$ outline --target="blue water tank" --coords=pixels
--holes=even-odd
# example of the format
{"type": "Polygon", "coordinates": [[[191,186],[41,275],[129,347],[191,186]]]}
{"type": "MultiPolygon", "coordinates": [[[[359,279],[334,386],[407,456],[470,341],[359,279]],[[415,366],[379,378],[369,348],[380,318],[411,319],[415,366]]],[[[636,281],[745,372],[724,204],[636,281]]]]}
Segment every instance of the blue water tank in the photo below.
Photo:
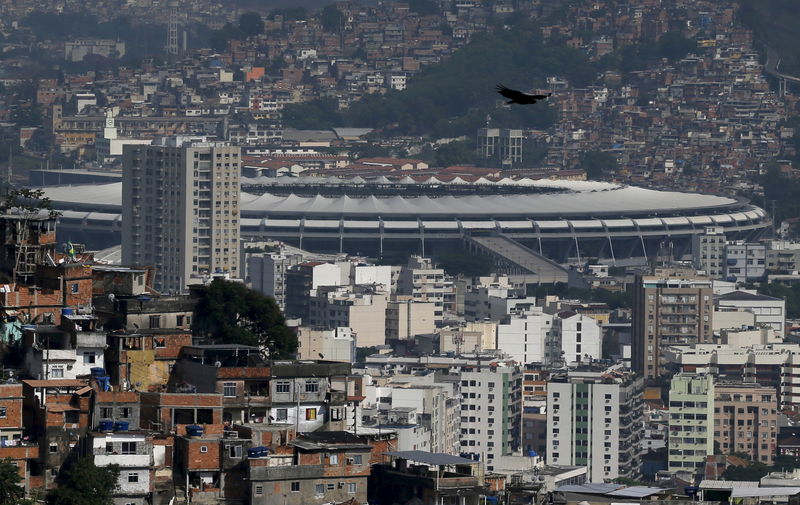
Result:
{"type": "Polygon", "coordinates": [[[74,314],[74,310],[73,308],[65,307],[61,309],[62,316],[63,315],[72,315],[74,314]]]}
{"type": "Polygon", "coordinates": [[[101,367],[91,367],[90,370],[91,375],[96,378],[102,376],[106,375],[105,369],[101,367]]]}
{"type": "Polygon", "coordinates": [[[269,448],[265,446],[259,446],[248,449],[248,458],[260,458],[267,457],[269,453],[269,448]]]}
{"type": "Polygon", "coordinates": [[[125,421],[118,421],[113,424],[114,431],[127,431],[129,428],[129,422],[125,421]]]}
{"type": "Polygon", "coordinates": [[[203,435],[204,430],[202,426],[196,425],[189,425],[186,427],[187,435],[190,437],[199,437],[203,435]]]}
{"type": "Polygon", "coordinates": [[[102,432],[112,431],[114,427],[114,422],[112,421],[100,421],[99,423],[98,430],[102,432]]]}
{"type": "Polygon", "coordinates": [[[529,450],[527,453],[529,458],[534,458],[537,456],[537,452],[534,450],[529,450]]]}

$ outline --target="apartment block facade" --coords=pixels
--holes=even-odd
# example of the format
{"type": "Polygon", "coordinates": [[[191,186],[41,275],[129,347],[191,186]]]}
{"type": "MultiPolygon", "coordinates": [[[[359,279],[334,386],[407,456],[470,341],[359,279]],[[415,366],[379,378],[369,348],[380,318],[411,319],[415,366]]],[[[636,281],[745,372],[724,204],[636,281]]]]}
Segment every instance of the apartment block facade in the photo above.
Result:
{"type": "Polygon", "coordinates": [[[154,286],[160,292],[181,292],[195,277],[199,281],[203,276],[221,272],[239,277],[239,192],[240,148],[221,142],[208,142],[202,137],[177,137],[156,139],[152,145],[126,145],[123,151],[122,244],[123,263],[137,265],[158,265],[154,286]]]}
{"type": "Polygon", "coordinates": [[[669,413],[668,469],[672,472],[687,472],[698,474],[704,471],[707,456],[713,454],[714,394],[714,380],[712,375],[679,373],[672,378],[669,394],[669,413]]]}
{"type": "Polygon", "coordinates": [[[602,369],[587,367],[580,367],[558,375],[552,375],[547,386],[547,425],[549,432],[547,438],[546,463],[556,465],[587,466],[590,483],[623,477],[636,479],[640,477],[641,457],[640,441],[643,430],[643,379],[624,369],[602,369]]]}
{"type": "Polygon", "coordinates": [[[710,279],[703,277],[694,277],[684,271],[662,271],[653,276],[637,276],[635,281],[632,334],[632,368],[650,381],[662,375],[661,349],[665,346],[676,344],[712,343],[713,292],[710,279]]]}

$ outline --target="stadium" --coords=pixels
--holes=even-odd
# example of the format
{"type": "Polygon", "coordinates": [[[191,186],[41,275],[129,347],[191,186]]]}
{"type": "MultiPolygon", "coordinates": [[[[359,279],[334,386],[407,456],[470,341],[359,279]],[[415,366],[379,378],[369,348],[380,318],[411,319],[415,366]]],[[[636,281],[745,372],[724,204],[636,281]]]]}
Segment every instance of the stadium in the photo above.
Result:
{"type": "MultiPolygon", "coordinates": [[[[691,237],[712,225],[723,228],[728,240],[753,240],[772,224],[765,211],[742,200],[722,196],[655,190],[608,182],[512,179],[466,181],[459,178],[381,178],[319,178],[313,177],[241,178],[241,234],[244,240],[278,239],[314,252],[346,252],[378,257],[401,253],[430,253],[441,247],[460,247],[465,236],[502,235],[560,263],[590,257],[616,260],[655,255],[662,247],[669,247],[678,259],[691,252],[691,237]]],[[[62,213],[59,225],[60,240],[81,241],[93,250],[121,243],[121,183],[94,185],[44,187],[45,194],[62,213]]]]}

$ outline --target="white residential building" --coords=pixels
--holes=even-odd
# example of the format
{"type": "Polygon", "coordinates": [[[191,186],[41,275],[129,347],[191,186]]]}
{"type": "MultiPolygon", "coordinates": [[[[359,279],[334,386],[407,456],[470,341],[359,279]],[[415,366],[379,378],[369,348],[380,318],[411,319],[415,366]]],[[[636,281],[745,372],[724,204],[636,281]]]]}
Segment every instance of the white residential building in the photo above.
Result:
{"type": "Polygon", "coordinates": [[[641,438],[643,429],[643,379],[624,369],[603,369],[584,367],[571,370],[567,373],[551,376],[547,386],[547,425],[548,429],[546,462],[551,465],[587,466],[589,482],[602,482],[620,477],[637,479],[640,475],[641,438]]]}
{"type": "Polygon", "coordinates": [[[692,235],[692,262],[695,269],[703,271],[707,276],[713,279],[721,279],[724,275],[724,261],[726,240],[723,227],[706,227],[703,234],[692,235]]]}
{"type": "Polygon", "coordinates": [[[602,327],[597,320],[587,315],[577,313],[573,311],[561,311],[553,319],[547,346],[547,354],[545,362],[552,364],[558,363],[571,364],[587,363],[602,358],[602,327]]]}
{"type": "Polygon", "coordinates": [[[436,329],[435,302],[419,302],[409,299],[403,300],[393,300],[388,302],[386,314],[386,337],[390,339],[410,339],[417,335],[433,333],[436,329]]]}
{"type": "Polygon", "coordinates": [[[123,152],[122,212],[122,255],[124,265],[158,265],[153,287],[162,292],[183,292],[188,284],[217,272],[230,274],[234,278],[239,277],[239,202],[240,148],[221,142],[208,142],[203,138],[179,136],[154,140],[152,145],[125,145],[123,152]]]}
{"type": "Polygon", "coordinates": [[[246,269],[246,279],[252,289],[273,297],[280,308],[284,311],[286,302],[285,279],[287,270],[292,266],[303,262],[303,257],[299,254],[286,254],[277,252],[273,253],[251,255],[247,260],[246,269]]]}
{"type": "Polygon", "coordinates": [[[435,267],[430,259],[417,256],[412,256],[409,260],[407,265],[402,268],[398,280],[398,294],[411,296],[413,300],[425,302],[432,301],[435,305],[435,316],[437,321],[442,320],[444,312],[454,312],[455,306],[455,289],[452,279],[446,275],[443,269],[435,267]]]}
{"type": "Polygon", "coordinates": [[[522,398],[522,374],[519,366],[503,365],[479,369],[475,371],[461,371],[461,425],[460,453],[466,457],[476,458],[485,463],[488,471],[493,471],[493,460],[501,456],[513,454],[519,450],[521,442],[522,398]]]}
{"type": "Polygon", "coordinates": [[[742,282],[763,280],[766,275],[766,245],[762,243],[750,243],[739,241],[728,243],[725,248],[725,269],[724,278],[729,281],[742,282]]]}
{"type": "Polygon", "coordinates": [[[769,327],[783,338],[785,332],[786,304],[785,300],[765,295],[742,290],[737,290],[715,297],[714,301],[716,310],[736,310],[750,312],[754,315],[754,323],[756,327],[769,327]]]}
{"type": "Polygon", "coordinates": [[[97,467],[106,467],[112,465],[118,465],[119,469],[118,486],[114,493],[114,503],[140,505],[150,504],[151,489],[153,485],[152,470],[154,462],[152,441],[147,434],[136,432],[117,431],[112,433],[96,432],[90,434],[87,443],[87,453],[97,467]]]}
{"type": "Polygon", "coordinates": [[[357,340],[359,347],[368,347],[384,345],[386,337],[386,316],[388,297],[386,292],[373,290],[372,286],[323,286],[316,290],[316,294],[309,300],[309,324],[316,327],[325,328],[349,327],[357,340]]]}
{"type": "Polygon", "coordinates": [[[536,362],[541,363],[545,361],[546,347],[554,316],[543,312],[539,307],[535,307],[528,311],[515,311],[511,314],[506,316],[497,326],[497,340],[496,349],[500,349],[517,362],[521,364],[536,362]]]}
{"type": "Polygon", "coordinates": [[[526,297],[521,289],[492,285],[494,286],[476,286],[466,292],[464,298],[464,306],[465,318],[469,321],[478,321],[485,320],[498,321],[503,319],[515,309],[528,310],[536,305],[535,297],[526,297]]]}
{"type": "Polygon", "coordinates": [[[351,363],[355,362],[357,341],[350,327],[339,327],[331,329],[320,329],[302,326],[297,329],[298,346],[297,359],[308,360],[323,359],[327,361],[339,361],[351,363]]]}

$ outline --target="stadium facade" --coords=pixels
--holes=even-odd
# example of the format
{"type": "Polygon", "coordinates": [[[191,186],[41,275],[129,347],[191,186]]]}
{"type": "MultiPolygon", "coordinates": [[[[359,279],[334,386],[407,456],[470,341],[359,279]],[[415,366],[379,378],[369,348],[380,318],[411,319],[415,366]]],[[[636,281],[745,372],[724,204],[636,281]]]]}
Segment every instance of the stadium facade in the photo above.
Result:
{"type": "MultiPolygon", "coordinates": [[[[377,256],[411,252],[428,253],[440,247],[458,247],[465,235],[502,234],[556,261],[589,257],[615,259],[651,256],[667,246],[677,258],[690,253],[691,237],[709,226],[721,227],[729,240],[754,240],[770,227],[772,221],[764,210],[744,200],[720,196],[657,190],[606,182],[551,180],[505,179],[495,182],[483,179],[469,183],[458,178],[443,180],[432,177],[422,180],[406,176],[402,179],[372,178],[242,178],[240,233],[244,240],[277,239],[316,252],[346,252],[377,256]]],[[[82,241],[90,248],[101,248],[119,243],[122,210],[121,183],[43,188],[61,212],[59,233],[62,240],[82,241]]]]}

